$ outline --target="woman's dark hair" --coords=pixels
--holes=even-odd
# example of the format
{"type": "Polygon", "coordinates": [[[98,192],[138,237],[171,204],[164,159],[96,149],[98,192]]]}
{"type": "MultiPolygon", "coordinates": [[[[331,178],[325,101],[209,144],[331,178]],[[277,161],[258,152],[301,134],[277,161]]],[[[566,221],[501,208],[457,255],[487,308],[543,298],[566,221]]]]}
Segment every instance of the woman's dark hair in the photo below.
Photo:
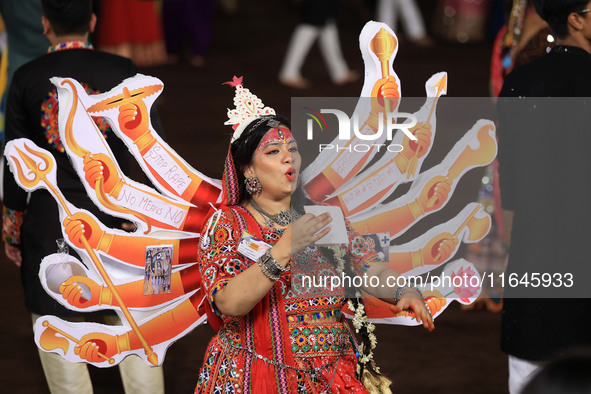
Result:
{"type": "Polygon", "coordinates": [[[588,0],[533,0],[538,15],[547,22],[556,35],[560,38],[564,38],[569,35],[568,26],[568,16],[572,13],[582,11],[586,7],[589,2],[588,0]]]}
{"type": "Polygon", "coordinates": [[[254,154],[260,142],[266,133],[274,127],[269,125],[269,121],[278,121],[291,130],[291,125],[289,121],[282,117],[274,115],[269,115],[256,120],[249,124],[238,139],[231,144],[231,152],[236,171],[239,188],[239,202],[243,202],[248,197],[244,182],[245,178],[243,174],[244,170],[252,163],[254,154]]]}
{"type": "Polygon", "coordinates": [[[50,23],[53,30],[57,36],[76,35],[82,35],[87,33],[92,15],[92,0],[41,0],[44,15],[50,23]]]}

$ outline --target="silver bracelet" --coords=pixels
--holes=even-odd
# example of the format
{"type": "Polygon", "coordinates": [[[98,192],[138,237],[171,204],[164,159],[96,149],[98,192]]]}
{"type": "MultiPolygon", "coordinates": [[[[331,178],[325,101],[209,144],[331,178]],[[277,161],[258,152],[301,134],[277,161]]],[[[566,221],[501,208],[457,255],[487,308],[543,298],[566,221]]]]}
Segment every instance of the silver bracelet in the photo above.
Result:
{"type": "Polygon", "coordinates": [[[286,267],[282,267],[273,257],[270,252],[270,249],[267,249],[263,255],[259,258],[257,262],[260,267],[263,274],[273,281],[276,281],[280,278],[281,274],[290,270],[290,266],[289,263],[286,267]]]}
{"type": "Polygon", "coordinates": [[[408,289],[413,289],[417,291],[422,301],[423,295],[421,291],[421,290],[416,287],[412,286],[400,286],[395,290],[394,294],[394,298],[395,304],[398,304],[401,298],[404,291],[408,289]]]}

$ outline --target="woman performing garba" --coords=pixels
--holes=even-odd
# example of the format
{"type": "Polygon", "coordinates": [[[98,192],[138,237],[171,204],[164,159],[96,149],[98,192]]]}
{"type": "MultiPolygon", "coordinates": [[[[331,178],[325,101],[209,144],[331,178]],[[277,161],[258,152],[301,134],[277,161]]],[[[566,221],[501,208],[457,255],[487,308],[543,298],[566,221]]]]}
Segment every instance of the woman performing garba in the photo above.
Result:
{"type": "Polygon", "coordinates": [[[292,196],[299,180],[301,159],[289,122],[272,114],[237,122],[224,172],[225,205],[212,214],[202,232],[198,256],[203,286],[209,302],[208,320],[219,329],[207,348],[195,393],[224,392],[284,393],[301,392],[367,392],[356,376],[357,357],[341,309],[347,302],[344,289],[304,288],[296,271],[304,265],[307,273],[326,275],[340,275],[339,270],[378,278],[380,286],[365,289],[372,296],[391,302],[395,311],[413,309],[417,319],[428,330],[434,330],[433,320],[418,290],[412,287],[400,288],[385,286],[386,278],[399,275],[384,264],[362,236],[347,222],[348,244],[341,247],[345,258],[337,258],[330,248],[318,246],[314,243],[330,232],[331,216],[327,213],[316,216],[309,214],[302,215],[301,208],[292,196]],[[271,246],[255,260],[247,258],[241,253],[240,241],[246,234],[271,246]]]}

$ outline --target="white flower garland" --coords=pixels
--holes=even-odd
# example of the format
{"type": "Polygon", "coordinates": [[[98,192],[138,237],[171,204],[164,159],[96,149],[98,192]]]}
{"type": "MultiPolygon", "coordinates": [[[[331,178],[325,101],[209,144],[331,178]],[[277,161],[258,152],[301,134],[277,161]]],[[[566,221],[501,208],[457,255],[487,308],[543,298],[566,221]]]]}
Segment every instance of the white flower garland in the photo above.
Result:
{"type": "MultiPolygon", "coordinates": [[[[375,349],[377,345],[377,339],[374,333],[375,329],[375,325],[369,321],[363,304],[359,304],[356,309],[351,299],[348,304],[349,309],[354,312],[354,316],[352,320],[353,327],[354,327],[357,334],[365,326],[370,343],[370,348],[367,354],[364,354],[366,349],[363,343],[361,343],[359,351],[360,353],[359,360],[361,364],[366,364],[373,361],[373,349],[375,349]]],[[[380,369],[374,366],[377,373],[380,369]]]]}
{"type": "MultiPolygon", "coordinates": [[[[349,309],[354,313],[352,324],[357,334],[365,326],[370,343],[370,348],[367,354],[365,354],[364,343],[360,344],[359,352],[360,356],[358,358],[359,362],[364,365],[371,361],[373,367],[378,373],[380,369],[373,364],[373,349],[375,349],[377,345],[377,339],[374,333],[375,329],[375,325],[369,322],[363,303],[359,303],[357,309],[349,298],[348,305],[349,309]]],[[[328,248],[331,250],[336,261],[336,272],[339,274],[344,273],[346,249],[338,246],[329,246],[328,248]]],[[[359,298],[359,292],[355,297],[359,298]]]]}
{"type": "Polygon", "coordinates": [[[345,264],[345,260],[344,258],[347,252],[347,250],[337,245],[333,246],[329,246],[328,249],[330,249],[333,253],[333,255],[336,260],[336,273],[340,275],[340,274],[344,272],[345,264]]]}

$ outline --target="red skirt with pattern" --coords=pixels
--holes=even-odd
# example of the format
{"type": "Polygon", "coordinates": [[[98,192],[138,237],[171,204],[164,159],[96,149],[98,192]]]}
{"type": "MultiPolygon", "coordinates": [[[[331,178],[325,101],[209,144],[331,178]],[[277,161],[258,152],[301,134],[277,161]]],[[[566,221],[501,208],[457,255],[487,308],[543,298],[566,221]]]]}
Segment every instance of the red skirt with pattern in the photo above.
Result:
{"type": "MultiPolygon", "coordinates": [[[[357,360],[348,330],[343,322],[291,322],[289,326],[289,338],[296,366],[281,366],[277,368],[286,368],[290,374],[295,374],[297,378],[297,393],[305,393],[314,394],[323,392],[338,393],[368,393],[355,375],[357,360]]],[[[230,323],[225,325],[211,341],[206,352],[203,365],[200,371],[195,393],[244,393],[253,392],[252,385],[245,375],[245,364],[249,358],[254,362],[266,362],[256,357],[256,353],[242,345],[240,335],[234,328],[239,326],[230,323]]]]}

